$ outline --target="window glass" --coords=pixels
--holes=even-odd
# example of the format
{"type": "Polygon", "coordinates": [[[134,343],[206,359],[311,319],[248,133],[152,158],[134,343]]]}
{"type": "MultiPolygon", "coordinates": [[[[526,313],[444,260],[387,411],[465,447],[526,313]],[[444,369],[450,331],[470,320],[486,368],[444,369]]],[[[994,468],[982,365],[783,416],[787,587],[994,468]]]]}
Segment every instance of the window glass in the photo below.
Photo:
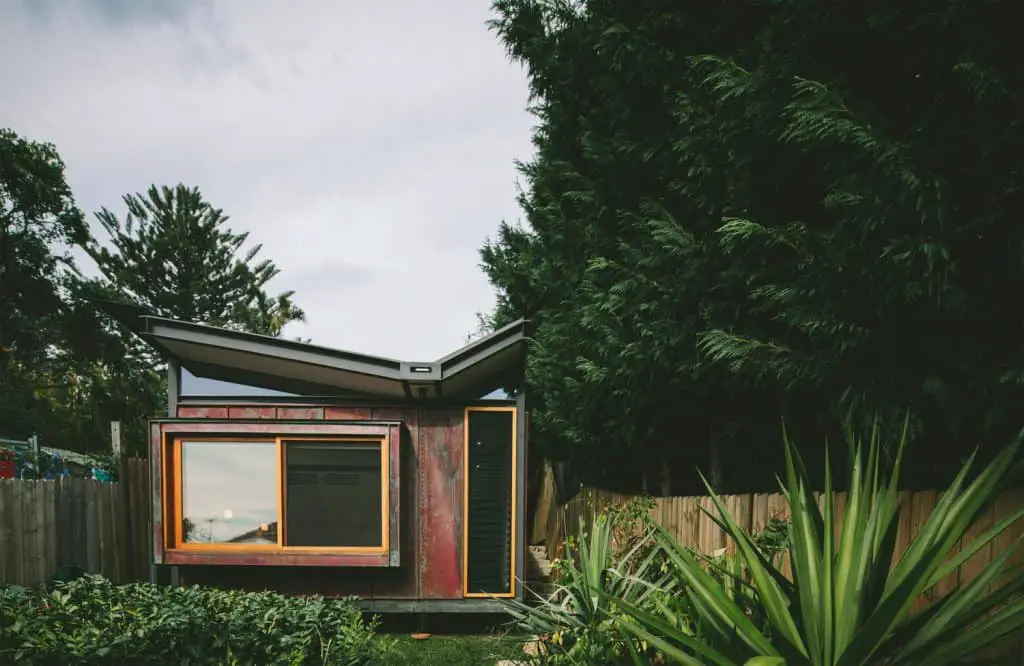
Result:
{"type": "Polygon", "coordinates": [[[380,442],[286,442],[285,531],[285,545],[311,547],[380,547],[382,543],[382,471],[380,442]]]}
{"type": "Polygon", "coordinates": [[[253,386],[195,376],[185,368],[181,368],[181,379],[180,392],[181,396],[202,397],[227,397],[294,396],[295,394],[253,386]]]}
{"type": "Polygon", "coordinates": [[[276,446],[271,442],[196,442],[182,441],[181,446],[182,493],[182,536],[184,543],[211,543],[253,545],[277,543],[278,496],[276,446]]]}

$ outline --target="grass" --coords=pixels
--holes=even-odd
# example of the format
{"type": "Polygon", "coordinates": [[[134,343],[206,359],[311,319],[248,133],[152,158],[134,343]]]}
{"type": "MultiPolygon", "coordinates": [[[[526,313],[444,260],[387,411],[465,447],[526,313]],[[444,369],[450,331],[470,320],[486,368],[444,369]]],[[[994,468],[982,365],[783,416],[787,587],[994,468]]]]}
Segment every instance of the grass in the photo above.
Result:
{"type": "Polygon", "coordinates": [[[509,617],[505,615],[469,614],[389,614],[382,617],[383,623],[378,632],[379,639],[395,646],[388,663],[397,666],[413,665],[464,666],[492,666],[499,660],[525,660],[525,655],[521,647],[528,637],[517,632],[510,633],[509,617]],[[429,638],[417,640],[410,637],[417,632],[431,633],[429,638]]]}
{"type": "Polygon", "coordinates": [[[434,635],[424,640],[415,640],[407,635],[401,636],[386,636],[395,644],[393,656],[395,666],[411,665],[436,666],[490,666],[503,659],[524,659],[522,644],[524,640],[523,636],[507,635],[434,635]]]}

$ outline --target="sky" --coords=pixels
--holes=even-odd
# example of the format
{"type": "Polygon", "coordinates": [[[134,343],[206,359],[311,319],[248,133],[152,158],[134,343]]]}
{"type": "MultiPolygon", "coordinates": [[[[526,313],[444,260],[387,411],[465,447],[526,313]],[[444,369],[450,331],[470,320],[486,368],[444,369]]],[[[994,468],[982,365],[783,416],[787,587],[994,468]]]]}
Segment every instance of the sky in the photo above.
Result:
{"type": "Polygon", "coordinates": [[[462,0],[349,2],[338,0],[5,0],[0,5],[0,124],[29,139],[53,142],[67,164],[67,177],[77,201],[103,237],[91,214],[103,207],[122,214],[124,193],[144,192],[150,184],[198,186],[209,201],[230,216],[229,227],[250,237],[281,270],[270,291],[294,290],[308,322],[290,326],[284,334],[312,339],[313,343],[370,354],[412,360],[433,360],[462,346],[477,327],[476,313],[490,311],[495,296],[480,267],[479,249],[503,221],[518,222],[516,160],[527,161],[532,154],[526,77],[484,23],[491,17],[489,0],[462,0]]]}

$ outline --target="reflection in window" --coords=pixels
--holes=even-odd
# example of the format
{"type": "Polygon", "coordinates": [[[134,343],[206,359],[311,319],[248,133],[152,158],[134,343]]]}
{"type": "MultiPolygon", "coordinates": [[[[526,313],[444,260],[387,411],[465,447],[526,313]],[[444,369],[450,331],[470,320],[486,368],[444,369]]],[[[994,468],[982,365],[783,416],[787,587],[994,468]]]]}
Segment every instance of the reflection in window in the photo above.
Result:
{"type": "Polygon", "coordinates": [[[380,547],[382,543],[382,487],[381,442],[286,442],[286,545],[314,547],[380,547]]]}
{"type": "Polygon", "coordinates": [[[182,441],[181,447],[182,503],[182,541],[188,543],[277,544],[277,471],[276,448],[272,442],[196,442],[182,441]]]}
{"type": "Polygon", "coordinates": [[[180,376],[180,392],[182,396],[202,397],[221,396],[245,397],[254,396],[292,396],[296,394],[281,391],[196,376],[183,367],[180,376]]]}

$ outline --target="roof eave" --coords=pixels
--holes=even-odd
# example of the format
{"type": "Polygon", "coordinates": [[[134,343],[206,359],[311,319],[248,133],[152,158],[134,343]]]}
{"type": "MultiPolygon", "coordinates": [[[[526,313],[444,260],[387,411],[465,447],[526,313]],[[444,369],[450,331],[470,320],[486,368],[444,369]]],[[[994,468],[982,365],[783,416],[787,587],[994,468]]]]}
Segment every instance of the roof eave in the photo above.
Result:
{"type": "Polygon", "coordinates": [[[176,360],[198,376],[296,393],[302,392],[370,395],[352,387],[376,381],[382,397],[393,396],[392,391],[413,399],[418,394],[425,398],[441,398],[447,386],[468,397],[477,392],[488,392],[512,374],[517,374],[524,354],[514,349],[525,342],[526,320],[518,320],[433,362],[417,363],[361,354],[309,344],[155,316],[138,305],[93,299],[97,306],[123,326],[132,331],[165,356],[176,360]],[[273,362],[283,362],[294,369],[290,376],[260,375],[255,369],[237,361],[220,366],[204,357],[219,349],[273,362]],[[337,384],[312,383],[307,381],[324,372],[339,372],[337,384]],[[357,375],[372,379],[356,380],[357,375]],[[357,383],[346,387],[349,380],[357,383]]]}
{"type": "Polygon", "coordinates": [[[400,361],[339,350],[298,342],[151,316],[145,316],[146,327],[140,336],[212,347],[228,348],[249,353],[294,362],[321,366],[343,371],[400,381],[402,377],[400,361]]]}
{"type": "Polygon", "coordinates": [[[483,361],[511,347],[525,342],[527,320],[519,319],[504,326],[496,331],[449,354],[437,361],[442,379],[446,378],[483,361]]]}

